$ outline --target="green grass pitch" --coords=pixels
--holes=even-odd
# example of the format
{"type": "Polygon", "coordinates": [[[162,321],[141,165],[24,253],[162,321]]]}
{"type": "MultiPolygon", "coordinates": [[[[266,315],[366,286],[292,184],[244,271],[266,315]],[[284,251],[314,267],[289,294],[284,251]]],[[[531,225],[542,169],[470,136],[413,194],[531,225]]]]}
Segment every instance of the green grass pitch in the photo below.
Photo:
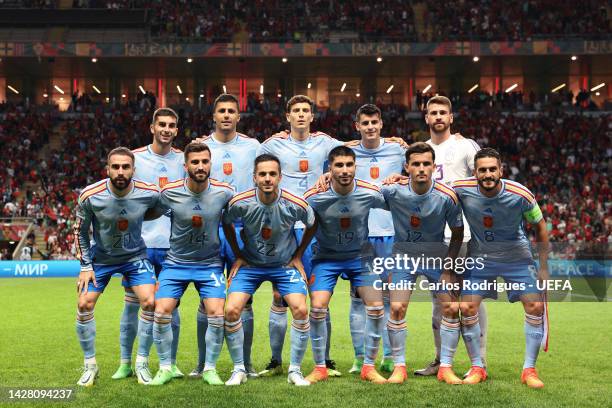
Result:
{"type": "MultiPolygon", "coordinates": [[[[340,282],[330,307],[333,327],[332,357],[344,375],[302,390],[288,385],[285,377],[255,379],[240,387],[211,387],[198,380],[176,380],[163,387],[139,386],[134,378],[118,381],[109,379],[118,365],[118,332],[123,297],[119,279],[113,279],[97,306],[95,316],[97,323],[97,357],[102,375],[93,388],[77,390],[75,401],[59,405],[131,407],[151,406],[252,407],[274,406],[307,407],[485,406],[550,407],[612,406],[610,387],[612,381],[610,337],[612,325],[612,303],[554,303],[550,305],[551,333],[550,352],[540,354],[538,370],[546,385],[543,390],[531,390],[520,384],[519,378],[524,352],[523,313],[521,305],[501,302],[487,302],[489,319],[488,361],[490,380],[475,386],[451,386],[437,382],[435,378],[417,378],[412,376],[401,386],[367,384],[348,374],[353,355],[348,326],[349,297],[347,282],[340,282]]],[[[59,387],[74,386],[80,374],[82,355],[75,333],[76,292],[73,279],[0,279],[0,299],[4,310],[0,333],[0,387],[59,387]]],[[[430,325],[431,303],[415,301],[408,309],[407,365],[410,371],[423,366],[431,360],[433,349],[430,325]]],[[[182,320],[178,365],[187,374],[195,365],[197,358],[195,328],[197,301],[196,291],[189,287],[180,307],[182,320]]],[[[271,288],[267,283],[257,293],[255,299],[255,334],[253,358],[256,369],[262,369],[270,358],[267,327],[271,288]]],[[[469,366],[464,347],[461,341],[455,365],[457,373],[463,373],[469,366]]],[[[218,366],[222,378],[226,379],[232,367],[225,345],[218,366]]],[[[307,374],[313,367],[310,348],[304,360],[303,371],[307,374]]],[[[289,347],[287,338],[284,351],[285,369],[288,362],[289,347]]],[[[157,367],[157,357],[153,349],[151,363],[154,372],[157,367]]],[[[1,406],[16,406],[3,400],[1,406]]],[[[26,403],[18,406],[43,404],[26,403]]]]}

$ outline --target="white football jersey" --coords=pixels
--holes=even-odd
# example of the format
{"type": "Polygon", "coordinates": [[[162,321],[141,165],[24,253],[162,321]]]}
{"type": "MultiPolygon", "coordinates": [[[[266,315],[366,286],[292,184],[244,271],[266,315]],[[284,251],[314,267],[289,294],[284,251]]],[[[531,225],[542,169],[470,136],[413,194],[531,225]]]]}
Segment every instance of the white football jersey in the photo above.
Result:
{"type": "MultiPolygon", "coordinates": [[[[440,144],[434,144],[430,138],[426,143],[432,146],[435,152],[435,171],[433,175],[434,180],[444,183],[448,185],[457,180],[472,177],[474,168],[474,157],[476,153],[480,148],[474,140],[468,138],[458,139],[453,133],[448,139],[440,144]]],[[[467,221],[464,216],[463,224],[464,226],[464,242],[470,241],[471,235],[467,221]]],[[[450,241],[451,232],[447,224],[445,231],[445,237],[446,241],[450,241]]]]}

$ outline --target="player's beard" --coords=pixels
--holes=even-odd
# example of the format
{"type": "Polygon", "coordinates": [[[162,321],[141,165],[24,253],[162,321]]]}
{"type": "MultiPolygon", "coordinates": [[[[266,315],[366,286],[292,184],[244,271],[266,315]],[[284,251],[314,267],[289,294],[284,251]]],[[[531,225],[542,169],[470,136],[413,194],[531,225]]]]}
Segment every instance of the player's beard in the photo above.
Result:
{"type": "Polygon", "coordinates": [[[110,180],[112,184],[116,189],[121,191],[125,189],[130,185],[131,181],[131,176],[130,178],[126,178],[122,176],[118,176],[114,178],[111,178],[110,180]]]}
{"type": "Polygon", "coordinates": [[[192,181],[199,184],[204,183],[208,180],[209,174],[205,171],[194,172],[188,171],[189,176],[192,181]]]}
{"type": "Polygon", "coordinates": [[[430,130],[435,133],[440,134],[445,133],[450,127],[450,123],[440,122],[435,122],[434,124],[430,125],[430,130]],[[442,128],[438,127],[435,126],[440,124],[444,126],[442,128]]]}
{"type": "Polygon", "coordinates": [[[348,176],[339,175],[334,177],[334,181],[339,185],[343,187],[344,187],[348,186],[352,184],[354,179],[354,175],[352,176],[348,175],[348,176]],[[349,181],[344,181],[347,180],[349,181]]]}
{"type": "Polygon", "coordinates": [[[479,187],[486,191],[491,191],[493,190],[498,186],[500,182],[500,178],[492,178],[486,177],[488,178],[479,179],[478,182],[479,187]],[[491,187],[485,187],[484,183],[494,181],[494,185],[491,187]]]}
{"type": "Polygon", "coordinates": [[[161,145],[171,145],[175,137],[175,136],[171,134],[168,136],[163,136],[165,138],[169,138],[169,142],[168,140],[167,142],[162,139],[162,135],[161,133],[155,135],[156,142],[161,145]]]}

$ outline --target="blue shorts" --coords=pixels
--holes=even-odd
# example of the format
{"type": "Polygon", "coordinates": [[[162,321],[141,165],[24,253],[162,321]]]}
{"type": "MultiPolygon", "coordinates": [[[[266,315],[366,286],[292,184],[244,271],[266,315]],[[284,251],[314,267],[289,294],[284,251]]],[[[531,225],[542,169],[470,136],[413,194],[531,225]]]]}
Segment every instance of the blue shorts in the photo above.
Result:
{"type": "Polygon", "coordinates": [[[380,280],[380,275],[371,272],[365,267],[363,259],[352,259],[350,260],[322,260],[313,262],[312,276],[309,282],[309,287],[310,291],[324,291],[333,292],[339,277],[350,280],[352,286],[355,288],[367,286],[374,286],[375,282],[380,280]]]}
{"type": "Polygon", "coordinates": [[[149,284],[154,285],[156,281],[153,267],[147,258],[137,261],[126,263],[111,265],[94,264],[93,267],[98,287],[94,287],[92,282],[89,283],[88,290],[95,292],[103,292],[113,274],[123,274],[122,282],[123,286],[130,287],[149,284]]]}
{"type": "Polygon", "coordinates": [[[226,286],[222,266],[209,266],[171,263],[165,262],[159,277],[159,287],[155,295],[156,299],[167,298],[180,299],[184,293],[189,283],[193,282],[196,289],[199,293],[201,299],[216,298],[224,299],[226,286]]]}
{"type": "Polygon", "coordinates": [[[162,269],[166,256],[168,249],[166,248],[147,248],[147,258],[155,268],[155,273],[156,277],[158,277],[162,269]]]}
{"type": "MultiPolygon", "coordinates": [[[[396,270],[391,273],[391,282],[395,284],[404,282],[409,283],[407,282],[413,283],[417,281],[418,276],[423,276],[427,279],[429,283],[435,283],[439,282],[442,274],[442,269],[419,269],[414,273],[410,270],[403,269],[401,270],[396,270]]],[[[448,291],[442,290],[434,290],[433,293],[445,293],[448,291]]]]}
{"type": "MultiPolygon", "coordinates": [[[[392,257],[392,253],[394,240],[394,236],[371,236],[367,238],[369,242],[373,247],[374,251],[374,256],[382,258],[392,257]]],[[[383,282],[389,282],[390,279],[389,272],[385,270],[379,277],[383,282]]],[[[351,285],[350,292],[351,292],[351,296],[356,297],[356,288],[351,285]]],[[[344,274],[342,276],[343,279],[347,280],[350,278],[344,274]]]]}
{"type": "Polygon", "coordinates": [[[228,294],[235,292],[245,293],[252,295],[264,281],[270,281],[280,293],[282,297],[293,293],[307,294],[306,284],[301,275],[295,268],[279,267],[242,267],[233,278],[228,288],[228,294]]]}
{"type": "Polygon", "coordinates": [[[523,262],[502,263],[491,261],[485,261],[483,269],[471,268],[466,270],[463,275],[463,279],[461,295],[473,295],[485,298],[497,299],[498,293],[495,286],[490,283],[495,282],[497,277],[502,277],[505,283],[516,287],[504,289],[510,302],[514,302],[519,301],[521,296],[529,294],[539,294],[543,293],[537,287],[537,269],[534,262],[523,262]],[[487,288],[465,287],[480,284],[490,284],[487,288]]]}

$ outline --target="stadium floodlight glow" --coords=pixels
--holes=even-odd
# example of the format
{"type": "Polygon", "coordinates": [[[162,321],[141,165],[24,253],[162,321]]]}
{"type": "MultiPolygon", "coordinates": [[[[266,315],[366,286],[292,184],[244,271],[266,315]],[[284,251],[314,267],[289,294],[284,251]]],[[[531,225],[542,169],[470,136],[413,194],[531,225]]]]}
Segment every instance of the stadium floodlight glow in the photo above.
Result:
{"type": "Polygon", "coordinates": [[[97,58],[93,57],[95,58],[91,58],[91,62],[94,63],[96,63],[98,61],[97,58]]]}
{"type": "Polygon", "coordinates": [[[376,61],[379,63],[383,61],[383,58],[381,57],[377,57],[376,61]]]}
{"type": "Polygon", "coordinates": [[[282,95],[283,94],[279,93],[278,92],[277,97],[281,98],[279,97],[282,97],[282,95]]]}
{"type": "Polygon", "coordinates": [[[423,90],[422,92],[425,93],[431,89],[432,85],[430,84],[428,84],[423,90]]]}
{"type": "Polygon", "coordinates": [[[468,91],[468,93],[471,93],[476,90],[479,86],[479,84],[476,84],[472,86],[468,91]]]}
{"type": "Polygon", "coordinates": [[[392,89],[393,91],[394,86],[393,84],[389,86],[386,91],[387,94],[391,93],[392,89]]]}
{"type": "Polygon", "coordinates": [[[204,98],[204,94],[200,94],[199,96],[200,98],[204,98]]]}
{"type": "Polygon", "coordinates": [[[177,85],[176,87],[178,92],[182,95],[183,93],[181,88],[180,85],[177,85]]]}
{"type": "Polygon", "coordinates": [[[263,84],[261,84],[259,90],[260,94],[262,94],[263,96],[264,92],[264,88],[263,84]]]}
{"type": "Polygon", "coordinates": [[[283,63],[285,63],[289,60],[285,57],[283,57],[282,60],[283,63]]]}
{"type": "Polygon", "coordinates": [[[99,94],[101,94],[101,91],[94,85],[92,85],[92,87],[94,90],[95,91],[99,94]]]}
{"type": "Polygon", "coordinates": [[[64,94],[66,93],[59,87],[60,86],[54,85],[54,87],[59,93],[63,95],[64,94]]]}
{"type": "Polygon", "coordinates": [[[146,93],[146,92],[142,86],[143,85],[139,85],[139,89],[144,96],[146,93]]]}
{"type": "Polygon", "coordinates": [[[187,58],[187,63],[192,63],[193,61],[193,59],[191,58],[187,58]]]}
{"type": "Polygon", "coordinates": [[[554,93],[558,91],[566,86],[566,83],[564,83],[560,84],[560,85],[556,87],[551,90],[551,93],[554,93]]]}
{"type": "Polygon", "coordinates": [[[506,93],[508,93],[512,91],[513,90],[518,87],[518,84],[516,83],[512,85],[505,90],[506,93]]]}
{"type": "Polygon", "coordinates": [[[122,94],[121,96],[122,98],[126,98],[126,94],[122,94]]]}
{"type": "Polygon", "coordinates": [[[65,99],[62,97],[60,97],[59,100],[62,101],[65,99]]]}
{"type": "Polygon", "coordinates": [[[600,96],[600,92],[596,92],[595,94],[596,96],[600,96]]]}
{"type": "Polygon", "coordinates": [[[189,97],[186,97],[185,100],[188,101],[190,100],[189,97]]]}
{"type": "Polygon", "coordinates": [[[45,92],[43,95],[44,98],[47,98],[48,96],[47,92],[46,94],[45,92]]]}
{"type": "Polygon", "coordinates": [[[105,98],[107,103],[108,102],[110,101],[110,98],[108,97],[105,98]]]}
{"type": "Polygon", "coordinates": [[[571,61],[575,61],[579,58],[575,55],[572,55],[571,57],[571,61]]]}
{"type": "Polygon", "coordinates": [[[356,97],[360,97],[360,93],[356,93],[356,97]]]}
{"type": "Polygon", "coordinates": [[[605,83],[599,83],[601,84],[597,85],[590,90],[591,92],[598,91],[596,90],[600,89],[606,85],[605,83]]]}
{"type": "Polygon", "coordinates": [[[344,91],[346,88],[347,84],[346,83],[342,83],[344,84],[342,85],[340,91],[343,92],[344,92],[344,91]]]}
{"type": "Polygon", "coordinates": [[[227,90],[226,85],[223,85],[223,92],[226,93],[227,93],[227,90]]]}
{"type": "Polygon", "coordinates": [[[473,62],[478,62],[479,61],[479,57],[478,56],[474,56],[473,58],[473,62]]]}
{"type": "Polygon", "coordinates": [[[307,84],[307,88],[310,89],[311,89],[312,85],[310,82],[307,84]]]}
{"type": "Polygon", "coordinates": [[[19,94],[19,91],[10,85],[7,85],[7,86],[10,90],[16,94],[19,94]]]}

